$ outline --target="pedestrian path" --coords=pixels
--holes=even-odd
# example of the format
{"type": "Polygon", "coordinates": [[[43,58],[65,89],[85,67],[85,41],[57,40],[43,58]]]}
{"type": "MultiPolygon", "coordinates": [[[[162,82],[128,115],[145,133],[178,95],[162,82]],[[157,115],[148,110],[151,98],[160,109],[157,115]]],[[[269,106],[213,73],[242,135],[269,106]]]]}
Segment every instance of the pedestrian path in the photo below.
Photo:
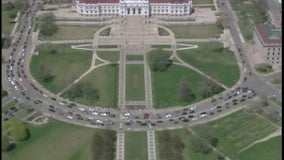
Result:
{"type": "Polygon", "coordinates": [[[148,152],[148,160],[156,160],[156,147],[155,136],[155,132],[152,130],[148,130],[147,132],[147,136],[148,152]]]}
{"type": "Polygon", "coordinates": [[[125,144],[125,133],[123,132],[117,132],[117,136],[116,151],[116,160],[124,160],[125,144]]]}

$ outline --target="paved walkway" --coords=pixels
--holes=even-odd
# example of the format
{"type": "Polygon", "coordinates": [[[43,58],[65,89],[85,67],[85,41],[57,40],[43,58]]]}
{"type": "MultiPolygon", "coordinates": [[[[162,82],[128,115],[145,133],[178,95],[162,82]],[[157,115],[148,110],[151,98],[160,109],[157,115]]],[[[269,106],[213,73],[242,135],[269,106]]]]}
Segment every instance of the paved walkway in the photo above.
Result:
{"type": "Polygon", "coordinates": [[[116,160],[124,160],[125,144],[124,145],[125,141],[125,133],[123,132],[117,132],[117,136],[116,149],[116,160]]]}

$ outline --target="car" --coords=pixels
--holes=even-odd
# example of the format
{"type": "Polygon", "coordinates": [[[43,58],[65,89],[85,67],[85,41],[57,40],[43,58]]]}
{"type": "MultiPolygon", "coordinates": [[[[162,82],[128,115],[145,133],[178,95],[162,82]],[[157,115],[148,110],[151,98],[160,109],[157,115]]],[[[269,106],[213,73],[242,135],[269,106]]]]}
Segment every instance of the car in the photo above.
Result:
{"type": "Polygon", "coordinates": [[[219,113],[222,112],[222,109],[220,109],[216,111],[219,113]]]}
{"type": "MultiPolygon", "coordinates": [[[[23,81],[22,78],[18,78],[20,79],[18,80],[22,82],[23,81]]],[[[19,75],[19,77],[20,77],[20,76],[19,75]]]]}
{"type": "Polygon", "coordinates": [[[30,97],[26,97],[27,100],[30,100],[30,97]]]}
{"type": "Polygon", "coordinates": [[[53,109],[49,109],[49,111],[55,113],[55,110],[53,109]]]}
{"type": "Polygon", "coordinates": [[[212,115],[216,114],[213,112],[208,113],[211,115],[212,115]]]}
{"type": "Polygon", "coordinates": [[[81,111],[85,111],[85,108],[79,107],[78,110],[81,111]]]}
{"type": "Polygon", "coordinates": [[[189,119],[184,119],[181,121],[185,122],[189,122],[189,119]]]}
{"type": "Polygon", "coordinates": [[[222,106],[218,106],[215,108],[219,109],[223,107],[222,106]]]}
{"type": "Polygon", "coordinates": [[[186,115],[188,113],[186,112],[182,112],[182,115],[186,115]]]}
{"type": "Polygon", "coordinates": [[[94,116],[98,115],[98,112],[93,111],[92,114],[92,115],[96,115],[94,116]]]}
{"type": "Polygon", "coordinates": [[[103,116],[107,116],[107,113],[105,112],[101,112],[100,115],[103,116]]]}
{"type": "Polygon", "coordinates": [[[193,118],[195,116],[193,115],[189,115],[188,118],[193,118]]]}
{"type": "Polygon", "coordinates": [[[93,108],[88,108],[88,110],[92,112],[96,110],[93,108]]]}
{"type": "Polygon", "coordinates": [[[42,94],[43,96],[47,98],[48,96],[46,94],[42,94]]]}
{"type": "Polygon", "coordinates": [[[125,117],[130,117],[132,115],[128,112],[127,112],[123,114],[125,117]]]}
{"type": "Polygon", "coordinates": [[[15,90],[19,90],[17,86],[14,86],[15,90]]]}
{"type": "Polygon", "coordinates": [[[88,115],[88,119],[93,120],[94,118],[95,117],[89,116],[88,115]]]}
{"type": "Polygon", "coordinates": [[[51,100],[57,101],[56,100],[56,98],[52,97],[51,96],[51,100]]]}
{"type": "Polygon", "coordinates": [[[160,120],[157,120],[157,123],[162,123],[164,121],[160,120]]]}
{"type": "Polygon", "coordinates": [[[12,79],[11,83],[14,87],[15,83],[12,79]]]}
{"type": "Polygon", "coordinates": [[[72,116],[68,115],[67,118],[72,120],[74,118],[72,116]]]}
{"type": "Polygon", "coordinates": [[[54,108],[54,106],[53,105],[49,105],[50,108],[54,108]]]}
{"type": "Polygon", "coordinates": [[[58,103],[61,105],[65,105],[66,103],[67,102],[62,102],[64,101],[58,103]]]}
{"type": "Polygon", "coordinates": [[[102,124],[103,122],[104,121],[97,119],[99,120],[96,120],[97,125],[98,124],[102,124]]]}
{"type": "Polygon", "coordinates": [[[173,116],[169,113],[167,114],[165,114],[165,118],[169,118],[173,116]]]}

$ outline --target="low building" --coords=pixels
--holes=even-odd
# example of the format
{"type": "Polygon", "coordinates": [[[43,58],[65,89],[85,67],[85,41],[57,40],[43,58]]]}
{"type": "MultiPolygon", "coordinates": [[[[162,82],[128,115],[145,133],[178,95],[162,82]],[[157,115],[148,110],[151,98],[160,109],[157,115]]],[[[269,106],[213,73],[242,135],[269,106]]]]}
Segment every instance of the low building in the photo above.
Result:
{"type": "Polygon", "coordinates": [[[98,16],[124,16],[131,15],[152,16],[186,16],[191,14],[192,10],[192,0],[76,0],[76,8],[77,12],[81,15],[98,16]]]}
{"type": "Polygon", "coordinates": [[[275,28],[273,25],[269,24],[256,24],[254,31],[254,40],[258,48],[264,59],[268,63],[272,65],[281,65],[282,61],[282,32],[281,28],[275,28]]]}

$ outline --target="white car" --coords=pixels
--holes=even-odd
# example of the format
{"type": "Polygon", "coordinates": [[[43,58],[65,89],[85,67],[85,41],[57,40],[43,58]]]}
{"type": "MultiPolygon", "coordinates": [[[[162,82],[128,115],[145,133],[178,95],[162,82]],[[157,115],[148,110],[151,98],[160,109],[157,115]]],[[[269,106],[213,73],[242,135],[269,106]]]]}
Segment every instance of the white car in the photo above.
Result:
{"type": "Polygon", "coordinates": [[[99,115],[103,116],[107,116],[108,115],[104,112],[103,112],[99,115]]]}
{"type": "Polygon", "coordinates": [[[78,110],[83,111],[85,111],[85,109],[81,107],[79,108],[78,109],[78,110]]]}
{"type": "Polygon", "coordinates": [[[88,110],[92,112],[96,110],[93,108],[88,108],[88,110]]]}
{"type": "Polygon", "coordinates": [[[45,94],[43,94],[44,97],[49,97],[45,94]]]}
{"type": "Polygon", "coordinates": [[[98,115],[98,112],[94,112],[96,111],[92,112],[92,115],[96,115],[94,116],[98,115]]]}
{"type": "Polygon", "coordinates": [[[208,115],[206,114],[202,114],[201,113],[200,118],[206,117],[208,115]]]}
{"type": "Polygon", "coordinates": [[[61,102],[58,103],[61,105],[65,105],[65,103],[61,102]]]}
{"type": "Polygon", "coordinates": [[[197,120],[198,118],[197,117],[193,117],[192,120],[193,121],[197,120]]]}
{"type": "Polygon", "coordinates": [[[130,113],[126,112],[128,113],[124,113],[124,116],[127,117],[131,116],[130,113]]]}
{"type": "Polygon", "coordinates": [[[173,116],[169,113],[165,115],[165,118],[169,118],[173,116]]]}
{"type": "Polygon", "coordinates": [[[14,87],[15,83],[12,79],[11,83],[14,87]]]}
{"type": "Polygon", "coordinates": [[[15,90],[18,90],[18,87],[16,86],[14,86],[15,90]]]}
{"type": "Polygon", "coordinates": [[[8,81],[11,81],[11,77],[8,77],[8,81]]]}
{"type": "Polygon", "coordinates": [[[23,60],[22,58],[21,63],[24,63],[24,59],[23,60]]]}
{"type": "Polygon", "coordinates": [[[88,119],[93,120],[94,118],[90,116],[89,115],[88,119]]]}
{"type": "Polygon", "coordinates": [[[74,118],[72,116],[68,115],[67,118],[72,120],[74,118]]]}
{"type": "Polygon", "coordinates": [[[101,124],[103,123],[102,120],[96,120],[96,123],[101,124]]]}
{"type": "Polygon", "coordinates": [[[20,78],[18,79],[22,82],[23,81],[22,78],[20,78]]]}
{"type": "Polygon", "coordinates": [[[189,109],[192,110],[196,109],[196,106],[194,106],[189,109]]]}

